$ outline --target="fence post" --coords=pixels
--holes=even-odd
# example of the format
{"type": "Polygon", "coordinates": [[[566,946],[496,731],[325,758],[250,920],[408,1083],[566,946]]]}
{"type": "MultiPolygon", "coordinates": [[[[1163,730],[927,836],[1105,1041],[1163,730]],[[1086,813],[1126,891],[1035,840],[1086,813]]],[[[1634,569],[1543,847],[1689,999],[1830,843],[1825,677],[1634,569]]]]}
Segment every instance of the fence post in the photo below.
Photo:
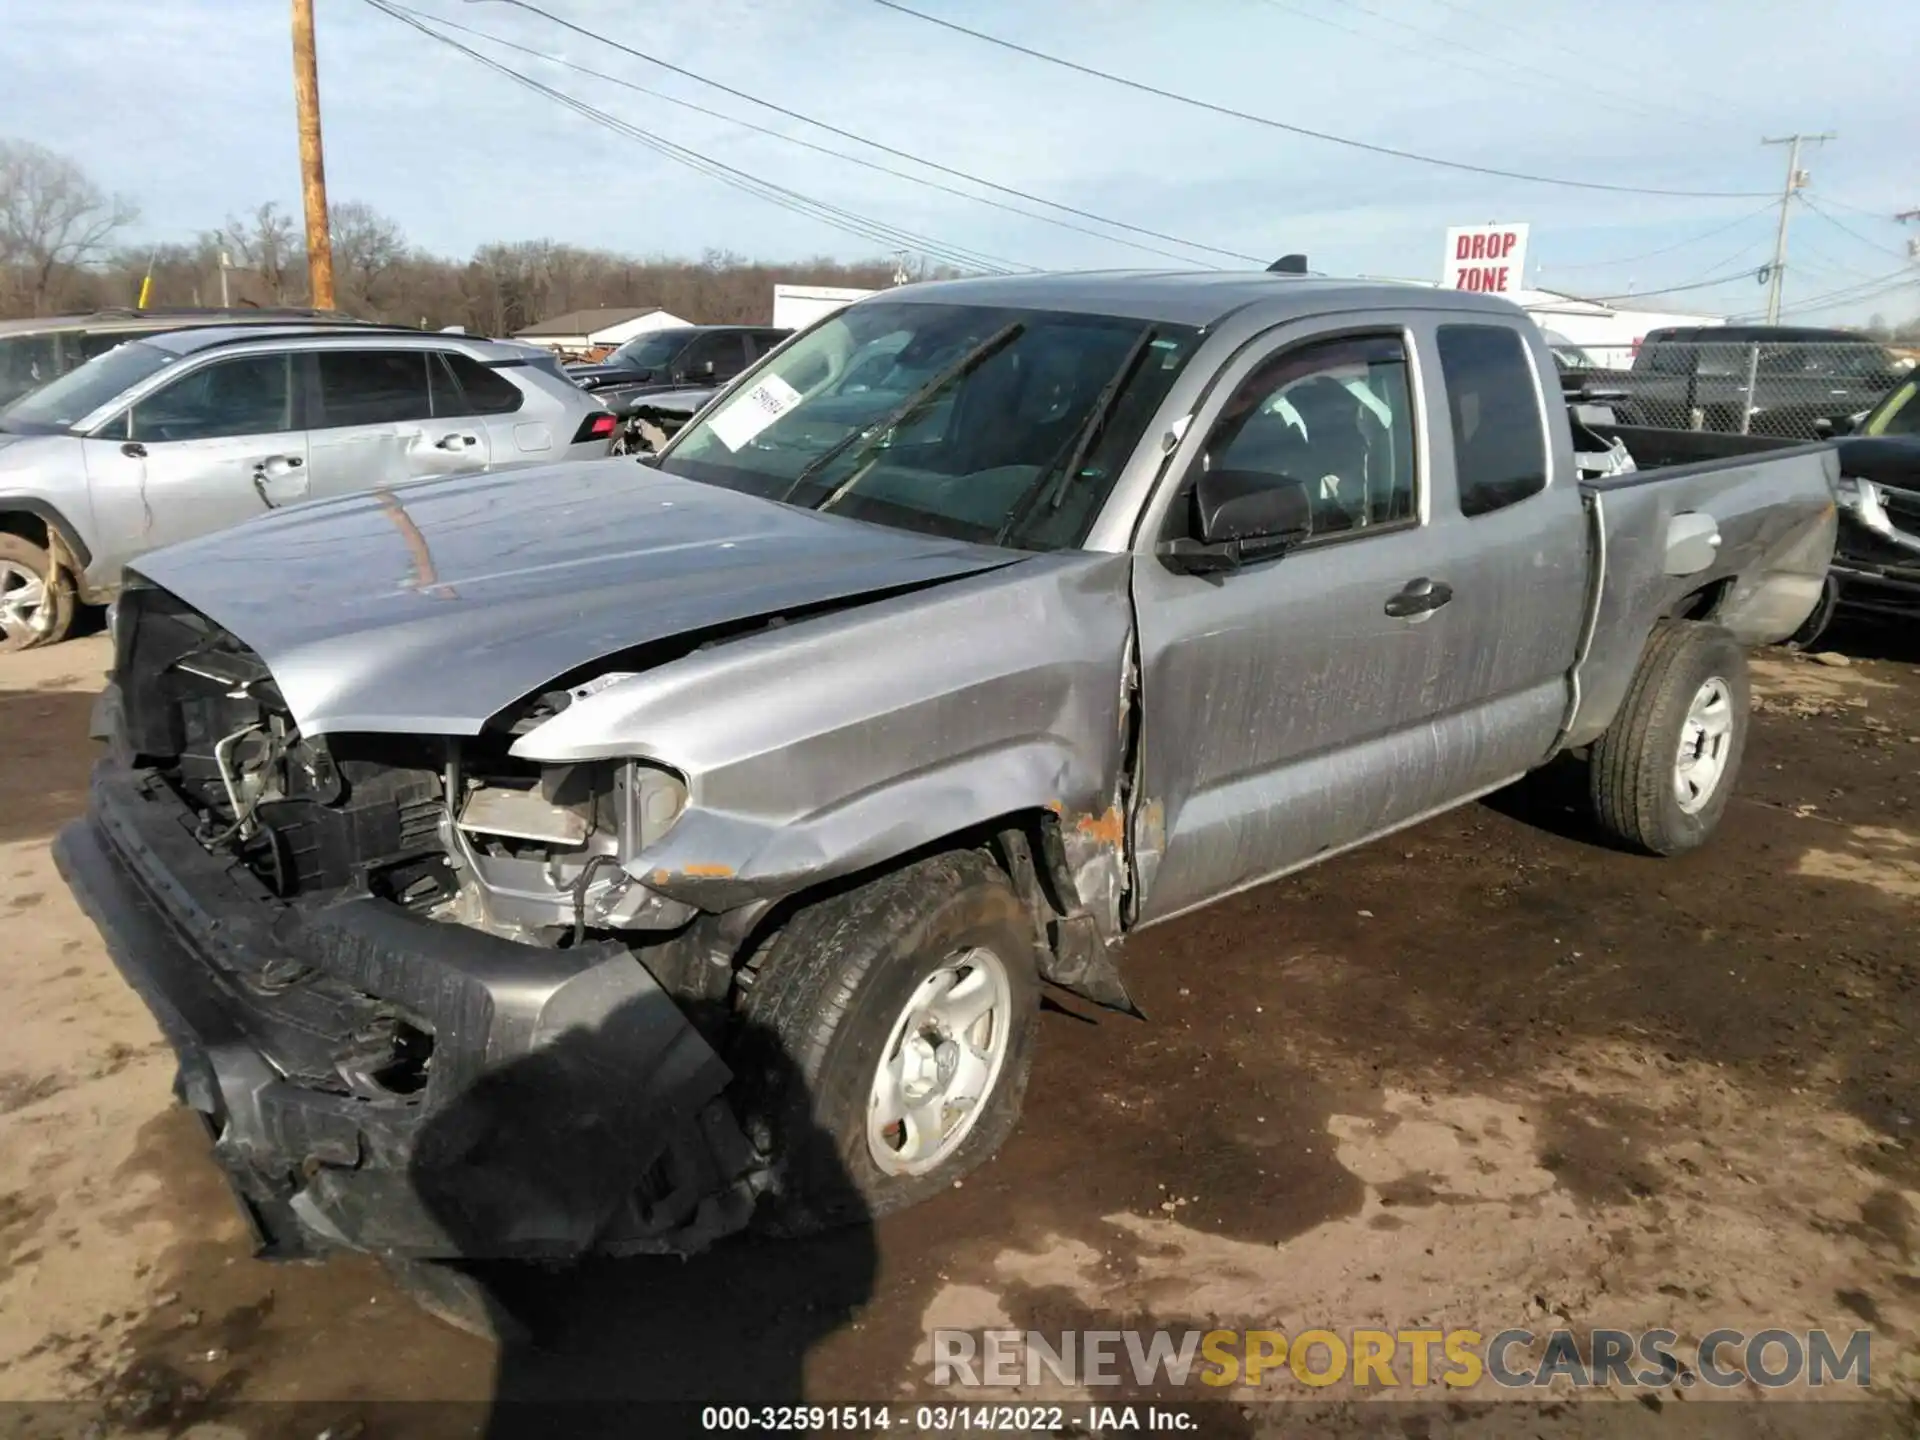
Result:
{"type": "Polygon", "coordinates": [[[1749,344],[1745,386],[1742,397],[1739,433],[1743,435],[1749,435],[1754,408],[1754,399],[1757,374],[1759,347],[1758,342],[1749,344]]]}

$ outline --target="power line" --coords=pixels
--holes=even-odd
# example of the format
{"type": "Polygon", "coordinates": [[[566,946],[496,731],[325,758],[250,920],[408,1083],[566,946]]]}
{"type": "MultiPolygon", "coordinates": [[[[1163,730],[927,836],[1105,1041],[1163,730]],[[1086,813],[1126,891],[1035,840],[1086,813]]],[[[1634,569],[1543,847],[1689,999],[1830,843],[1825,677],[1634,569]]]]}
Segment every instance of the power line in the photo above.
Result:
{"type": "Polygon", "coordinates": [[[1790,313],[1799,313],[1867,300],[1916,284],[1920,284],[1920,277],[1908,269],[1889,273],[1869,281],[1820,294],[1784,308],[1790,313]]]}
{"type": "Polygon", "coordinates": [[[1005,268],[1034,269],[1015,261],[975,252],[837,207],[751,175],[636,126],[502,64],[445,35],[436,32],[384,0],[366,0],[370,5],[422,34],[460,52],[489,69],[543,95],[594,121],[694,170],[760,198],[830,226],[892,248],[903,244],[934,259],[963,268],[1004,273],[1005,268]]]}
{"type": "MultiPolygon", "coordinates": [[[[1508,60],[1443,38],[1372,11],[1363,11],[1400,28],[1409,30],[1429,40],[1437,40],[1494,61],[1501,68],[1497,70],[1449,59],[1448,66],[1495,78],[1505,83],[1519,82],[1532,88],[1564,96],[1566,87],[1549,82],[1535,80],[1508,60]]],[[[1403,42],[1396,42],[1374,33],[1353,27],[1301,8],[1284,0],[1264,0],[1269,6],[1302,19],[1359,39],[1371,46],[1382,45],[1426,59],[1434,58],[1429,48],[1403,42]]],[[[1639,114],[1648,115],[1655,113],[1641,108],[1639,114]]]]}
{"type": "MultiPolygon", "coordinates": [[[[578,63],[461,23],[390,1],[394,9],[420,20],[482,39],[505,48],[650,97],[815,152],[982,205],[1189,265],[1196,263],[1192,257],[1104,233],[1055,217],[975,194],[751,122],[578,63]]],[[[1259,257],[1234,254],[1234,258],[1257,262],[1259,257]]],[[[1103,218],[1102,223],[1119,224],[1103,218]]]]}
{"type": "Polygon", "coordinates": [[[541,17],[599,45],[606,46],[739,99],[823,131],[935,171],[1005,194],[1116,228],[1199,251],[1264,265],[1265,259],[1206,244],[1101,215],[974,175],[804,114],[729,85],[586,28],[525,0],[494,0],[541,17]]]}
{"type": "MultiPolygon", "coordinates": [[[[1467,54],[1493,61],[1506,72],[1499,77],[1511,84],[1517,78],[1532,88],[1550,88],[1558,95],[1565,96],[1567,86],[1537,83],[1512,59],[1469,44],[1442,33],[1426,29],[1368,7],[1357,0],[1336,0],[1339,4],[1382,23],[1407,32],[1431,43],[1437,43],[1467,54]]],[[[1694,119],[1685,112],[1670,106],[1661,106],[1657,110],[1627,96],[1584,82],[1578,91],[1581,95],[1613,100],[1624,104],[1626,108],[1647,118],[1658,118],[1662,109],[1668,115],[1694,119]]],[[[1479,73],[1494,73],[1481,69],[1479,73]]]]}
{"type": "Polygon", "coordinates": [[[1904,258],[1903,252],[1880,244],[1861,235],[1829,213],[1810,196],[1803,193],[1800,198],[1808,209],[1839,231],[1859,243],[1886,255],[1896,258],[1904,258]]]}
{"type": "Polygon", "coordinates": [[[1717,287],[1738,280],[1754,280],[1764,273],[1765,267],[1756,267],[1750,270],[1736,272],[1710,279],[1674,286],[1609,296],[1595,297],[1595,303],[1609,304],[1616,301],[1674,294],[1717,287]]]}
{"type": "MultiPolygon", "coordinates": [[[[1436,4],[1486,26],[1499,28],[1504,32],[1555,51],[1591,67],[1596,57],[1592,49],[1583,50],[1560,40],[1554,39],[1541,32],[1512,24],[1504,19],[1497,20],[1454,0],[1431,0],[1436,4]]],[[[1690,78],[1690,89],[1703,100],[1724,106],[1733,103],[1724,97],[1701,90],[1690,78]]],[[[1671,114],[1686,114],[1698,119],[1705,118],[1700,112],[1690,112],[1663,106],[1671,114]]]]}
{"type": "Polygon", "coordinates": [[[1579,180],[1514,171],[1448,159],[1364,141],[1262,116],[1165,89],[1016,43],[909,7],[894,0],[872,0],[875,4],[933,25],[1026,56],[1166,100],[1292,134],[1366,152],[1464,172],[1533,183],[1605,192],[1701,199],[1760,198],[1765,192],[1692,191],[1579,180]]]}
{"type": "Polygon", "coordinates": [[[1571,264],[1557,264],[1552,267],[1554,271],[1601,268],[1633,263],[1667,254],[1728,232],[1771,212],[1774,206],[1771,202],[1758,210],[1750,212],[1729,223],[1654,250],[1627,257],[1609,260],[1578,262],[1571,264]]]}

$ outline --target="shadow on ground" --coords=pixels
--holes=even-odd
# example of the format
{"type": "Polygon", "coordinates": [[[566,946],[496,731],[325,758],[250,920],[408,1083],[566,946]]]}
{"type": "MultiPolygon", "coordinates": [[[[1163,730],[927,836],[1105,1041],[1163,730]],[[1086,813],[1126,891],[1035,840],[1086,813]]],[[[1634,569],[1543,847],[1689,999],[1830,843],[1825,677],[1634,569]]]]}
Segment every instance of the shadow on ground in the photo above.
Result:
{"type": "Polygon", "coordinates": [[[84,809],[88,777],[96,755],[96,747],[86,740],[94,695],[66,690],[0,691],[0,731],[9,752],[7,764],[0,768],[0,843],[48,837],[84,809]]]}

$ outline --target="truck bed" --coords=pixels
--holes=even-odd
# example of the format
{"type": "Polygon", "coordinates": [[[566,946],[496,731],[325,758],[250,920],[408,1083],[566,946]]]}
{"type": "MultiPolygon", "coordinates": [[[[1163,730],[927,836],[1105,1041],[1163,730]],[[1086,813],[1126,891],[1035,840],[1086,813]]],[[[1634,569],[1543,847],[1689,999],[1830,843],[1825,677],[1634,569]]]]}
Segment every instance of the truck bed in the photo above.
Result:
{"type": "MultiPolygon", "coordinates": [[[[1621,438],[1640,468],[1624,474],[1580,482],[1595,554],[1588,620],[1574,674],[1572,710],[1563,745],[1586,745],[1604,731],[1619,707],[1653,624],[1664,618],[1711,618],[1747,645],[1775,643],[1793,634],[1818,605],[1835,544],[1838,458],[1831,444],[1767,446],[1701,459],[1677,459],[1675,449],[1613,427],[1587,427],[1605,439],[1621,438]]],[[[1694,438],[1691,432],[1647,432],[1654,435],[1694,438]]]]}

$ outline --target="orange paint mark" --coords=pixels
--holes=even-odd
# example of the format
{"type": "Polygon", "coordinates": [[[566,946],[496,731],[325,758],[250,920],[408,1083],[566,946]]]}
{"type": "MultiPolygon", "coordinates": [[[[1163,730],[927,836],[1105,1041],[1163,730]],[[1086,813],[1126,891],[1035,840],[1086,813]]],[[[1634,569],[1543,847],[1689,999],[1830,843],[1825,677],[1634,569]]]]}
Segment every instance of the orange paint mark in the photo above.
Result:
{"type": "Polygon", "coordinates": [[[1112,806],[1105,814],[1098,816],[1083,816],[1076,822],[1076,828],[1079,832],[1100,843],[1116,847],[1123,845],[1125,834],[1124,818],[1117,806],[1112,806]]]}
{"type": "Polygon", "coordinates": [[[690,878],[731,878],[735,872],[731,866],[717,864],[684,866],[683,873],[690,878]]]}

